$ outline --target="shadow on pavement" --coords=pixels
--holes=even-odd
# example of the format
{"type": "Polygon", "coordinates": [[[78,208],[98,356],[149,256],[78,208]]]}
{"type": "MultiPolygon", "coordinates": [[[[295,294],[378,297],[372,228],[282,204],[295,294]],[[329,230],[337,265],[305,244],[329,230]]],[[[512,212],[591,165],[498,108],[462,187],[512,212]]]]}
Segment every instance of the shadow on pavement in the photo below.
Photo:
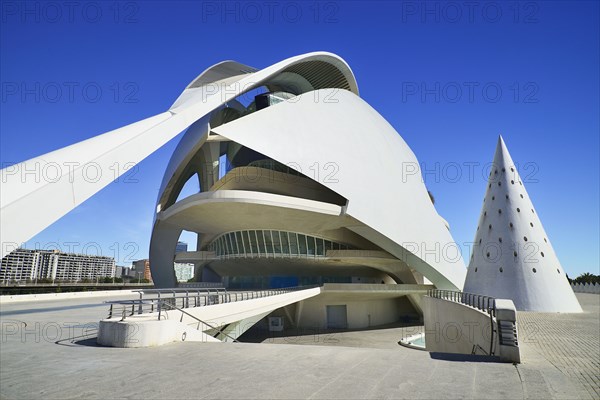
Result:
{"type": "Polygon", "coordinates": [[[105,347],[97,344],[97,335],[92,336],[88,335],[79,336],[60,340],[53,342],[58,345],[70,347],[76,347],[80,346],[91,347],[105,347]]]}
{"type": "Polygon", "coordinates": [[[499,363],[503,363],[500,358],[495,356],[479,355],[474,355],[460,354],[450,353],[430,352],[430,358],[438,360],[443,360],[457,362],[478,362],[499,363]]]}
{"type": "Polygon", "coordinates": [[[422,326],[417,322],[398,322],[394,323],[359,329],[333,329],[311,328],[288,328],[279,332],[275,332],[269,331],[268,326],[258,324],[252,327],[238,338],[239,342],[260,343],[274,339],[287,339],[294,343],[301,338],[318,337],[320,336],[332,338],[334,334],[343,333],[378,331],[382,331],[388,329],[395,329],[402,328],[411,330],[406,334],[414,334],[422,331],[422,326]]]}

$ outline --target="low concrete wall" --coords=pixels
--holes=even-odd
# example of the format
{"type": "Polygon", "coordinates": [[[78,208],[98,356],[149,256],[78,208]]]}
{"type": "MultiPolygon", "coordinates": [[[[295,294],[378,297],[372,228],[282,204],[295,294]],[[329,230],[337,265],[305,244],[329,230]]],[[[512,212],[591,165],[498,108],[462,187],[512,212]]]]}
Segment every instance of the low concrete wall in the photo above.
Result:
{"type": "Polygon", "coordinates": [[[600,284],[596,284],[586,283],[584,284],[580,283],[572,283],[571,286],[574,292],[577,293],[585,293],[600,294],[600,284]]]}
{"type": "Polygon", "coordinates": [[[402,297],[379,298],[375,297],[368,298],[368,294],[361,296],[355,296],[355,300],[346,295],[325,292],[318,296],[304,301],[298,324],[302,328],[327,330],[327,315],[326,310],[328,305],[345,305],[347,308],[347,329],[362,329],[396,322],[403,316],[409,315],[418,320],[419,315],[406,296],[402,297]]]}
{"type": "MultiPolygon", "coordinates": [[[[498,321],[487,313],[466,305],[452,301],[425,296],[423,302],[426,350],[430,352],[487,355],[495,355],[506,361],[515,362],[520,362],[519,347],[500,345],[498,321]]],[[[510,300],[497,300],[497,316],[505,321],[514,322],[516,318],[516,312],[514,306],[510,300]]]]}
{"type": "Polygon", "coordinates": [[[492,337],[493,322],[488,314],[462,304],[441,299],[425,296],[423,301],[426,349],[431,352],[457,353],[464,354],[482,354],[489,355],[491,350],[490,345],[492,337]]]}
{"type": "Polygon", "coordinates": [[[143,315],[139,316],[132,316],[123,321],[115,320],[105,320],[100,322],[97,343],[101,345],[124,348],[130,348],[158,346],[172,342],[185,341],[219,342],[219,340],[184,323],[174,320],[164,320],[158,321],[155,316],[150,316],[143,315]]]}
{"type": "Polygon", "coordinates": [[[75,298],[101,297],[112,296],[121,296],[134,294],[133,290],[106,290],[104,291],[67,292],[55,293],[25,294],[23,295],[8,295],[0,296],[0,304],[5,304],[23,302],[38,301],[61,300],[75,298]]]}

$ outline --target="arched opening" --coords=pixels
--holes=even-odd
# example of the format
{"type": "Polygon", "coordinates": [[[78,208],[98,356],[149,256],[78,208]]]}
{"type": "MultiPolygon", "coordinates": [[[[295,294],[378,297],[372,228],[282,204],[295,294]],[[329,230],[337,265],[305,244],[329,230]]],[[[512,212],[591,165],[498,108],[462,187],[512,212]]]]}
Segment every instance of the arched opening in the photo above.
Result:
{"type": "Polygon", "coordinates": [[[194,281],[197,270],[195,262],[184,253],[195,252],[197,247],[198,237],[198,233],[183,230],[181,233],[176,245],[175,254],[175,259],[173,265],[177,282],[187,282],[194,281]]]}
{"type": "Polygon", "coordinates": [[[175,202],[178,202],[192,195],[196,194],[200,192],[200,187],[199,178],[197,174],[193,174],[184,184],[177,197],[175,202]]]}

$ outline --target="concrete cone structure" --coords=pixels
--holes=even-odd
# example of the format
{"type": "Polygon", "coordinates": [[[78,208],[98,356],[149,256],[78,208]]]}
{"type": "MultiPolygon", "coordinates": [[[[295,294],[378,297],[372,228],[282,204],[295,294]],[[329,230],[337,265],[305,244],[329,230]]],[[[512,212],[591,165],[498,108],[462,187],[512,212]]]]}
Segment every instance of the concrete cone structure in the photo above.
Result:
{"type": "Polygon", "coordinates": [[[475,237],[475,241],[464,287],[465,292],[487,295],[493,297],[513,300],[517,310],[527,311],[572,313],[582,311],[557,257],[501,136],[498,142],[475,237]]]}

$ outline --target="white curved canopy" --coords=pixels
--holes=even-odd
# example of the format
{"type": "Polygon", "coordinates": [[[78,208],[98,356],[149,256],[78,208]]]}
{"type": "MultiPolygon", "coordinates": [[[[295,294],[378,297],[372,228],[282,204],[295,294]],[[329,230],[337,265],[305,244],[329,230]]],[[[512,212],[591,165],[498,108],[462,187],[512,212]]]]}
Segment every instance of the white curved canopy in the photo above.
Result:
{"type": "MultiPolygon", "coordinates": [[[[300,65],[304,62],[319,61],[334,65],[346,79],[351,90],[357,91],[356,83],[350,69],[344,61],[336,55],[325,52],[315,52],[290,58],[256,72],[239,75],[234,79],[217,81],[212,85],[186,89],[169,111],[52,152],[8,167],[1,170],[2,179],[0,185],[0,231],[2,257],[53,223],[113,181],[117,176],[111,167],[116,163],[132,165],[138,163],[202,117],[245,91],[289,68],[300,65]],[[46,170],[56,171],[51,180],[40,178],[40,174],[25,174],[26,171],[46,170]]],[[[217,74],[211,78],[218,78],[229,74],[223,63],[219,63],[201,74],[208,76],[209,72],[217,74]]],[[[126,170],[120,169],[121,175],[126,170]]],[[[231,61],[226,66],[231,67],[231,61]]]]}
{"type": "MultiPolygon", "coordinates": [[[[338,176],[332,181],[318,180],[325,186],[349,200],[342,212],[363,223],[349,228],[397,257],[432,281],[438,288],[459,289],[464,279],[464,265],[460,254],[449,260],[440,249],[446,246],[456,246],[445,225],[431,203],[421,179],[416,158],[404,141],[380,115],[357,96],[358,90],[352,71],[342,59],[332,53],[318,52],[290,58],[256,72],[239,63],[231,62],[220,63],[208,69],[191,83],[167,112],[2,170],[3,178],[1,203],[2,256],[10,250],[4,243],[19,244],[33,236],[93,195],[115,179],[114,172],[109,168],[116,162],[139,162],[192,124],[172,158],[160,189],[157,212],[161,212],[161,202],[174,187],[194,153],[207,139],[209,114],[248,90],[261,86],[280,88],[291,83],[300,87],[300,96],[218,127],[214,132],[284,163],[296,163],[305,173],[314,164],[337,163],[338,176]],[[67,160],[76,162],[75,169],[64,171],[54,182],[40,182],[33,179],[22,181],[21,171],[67,160]],[[81,172],[92,163],[101,170],[101,180],[80,179],[81,172]],[[411,173],[406,175],[405,164],[411,164],[411,173]],[[30,218],[39,209],[39,218],[30,218]]],[[[164,273],[162,266],[172,264],[173,258],[171,244],[179,235],[181,228],[157,217],[152,238],[151,253],[153,276],[169,285],[174,276],[164,273]]]]}
{"type": "Polygon", "coordinates": [[[270,107],[213,129],[218,134],[295,168],[310,176],[316,165],[320,166],[322,174],[318,179],[321,184],[349,200],[344,212],[371,229],[359,233],[417,270],[441,288],[461,288],[464,279],[465,269],[461,254],[445,254],[440,250],[445,246],[456,246],[443,220],[436,212],[419,173],[407,174],[406,165],[419,166],[418,160],[408,146],[388,122],[363,100],[351,92],[333,89],[322,89],[270,107]],[[329,175],[323,172],[323,166],[330,164],[329,175]]]}

